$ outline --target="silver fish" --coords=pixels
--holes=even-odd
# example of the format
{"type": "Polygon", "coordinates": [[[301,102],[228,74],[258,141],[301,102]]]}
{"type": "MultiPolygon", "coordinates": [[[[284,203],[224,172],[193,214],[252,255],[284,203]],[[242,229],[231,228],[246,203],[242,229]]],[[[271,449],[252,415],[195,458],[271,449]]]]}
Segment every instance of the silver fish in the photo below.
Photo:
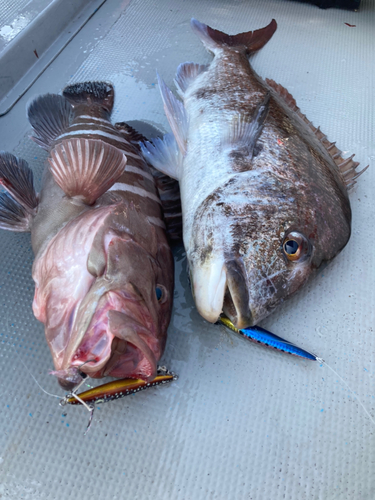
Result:
{"type": "Polygon", "coordinates": [[[173,134],[142,146],[144,156],[159,170],[179,180],[180,184],[183,219],[183,238],[190,270],[193,293],[198,311],[207,320],[215,323],[222,311],[238,329],[254,325],[271,313],[277,306],[300,289],[325,264],[332,260],[348,242],[351,230],[351,212],[348,191],[360,173],[356,172],[357,163],[351,157],[344,160],[334,144],[302,114],[288,91],[271,80],[263,81],[250,66],[247,56],[264,46],[271,38],[277,27],[275,20],[263,29],[231,36],[211,28],[193,19],[190,26],[215,58],[209,66],[192,63],[180,64],[175,82],[183,102],[179,101],[160,78],[159,83],[165,110],[173,134]]]}
{"type": "Polygon", "coordinates": [[[35,133],[34,140],[49,152],[48,165],[44,172],[41,193],[36,195],[33,185],[32,172],[25,162],[7,153],[0,155],[0,181],[7,192],[0,198],[0,227],[10,230],[31,231],[32,246],[35,256],[32,273],[36,285],[32,312],[45,326],[45,335],[51,351],[55,367],[54,373],[63,387],[69,389],[81,382],[83,373],[92,377],[140,378],[148,382],[156,376],[157,363],[163,353],[172,308],[174,263],[166,235],[161,203],[152,173],[142,157],[135,132],[124,123],[113,126],[110,121],[114,98],[113,86],[102,82],[87,82],[66,87],[62,96],[49,94],[36,98],[28,108],[28,116],[35,133]]]}

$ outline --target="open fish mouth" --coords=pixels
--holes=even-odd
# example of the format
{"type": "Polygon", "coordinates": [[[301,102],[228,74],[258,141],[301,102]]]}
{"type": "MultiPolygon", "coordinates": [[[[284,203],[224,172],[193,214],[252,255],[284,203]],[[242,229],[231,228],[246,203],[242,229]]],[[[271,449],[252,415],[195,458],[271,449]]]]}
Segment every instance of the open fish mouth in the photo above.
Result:
{"type": "Polygon", "coordinates": [[[253,324],[253,316],[250,309],[249,293],[247,284],[246,273],[242,261],[238,259],[234,259],[226,262],[227,278],[227,288],[224,296],[223,307],[223,311],[226,315],[238,329],[245,328],[253,324]]]}
{"type": "Polygon", "coordinates": [[[140,378],[146,381],[152,380],[156,376],[157,364],[161,348],[156,337],[156,328],[151,314],[146,309],[146,305],[140,303],[139,297],[126,298],[122,292],[110,291],[102,297],[87,329],[83,336],[81,341],[68,360],[65,360],[61,368],[51,373],[56,375],[61,386],[65,389],[71,389],[81,381],[83,373],[95,379],[108,376],[118,378],[140,378]]]}
{"type": "Polygon", "coordinates": [[[250,309],[248,288],[245,268],[241,259],[229,259],[219,258],[214,261],[212,260],[207,264],[195,269],[193,267],[192,280],[193,292],[198,311],[207,321],[214,323],[218,320],[223,311],[237,329],[244,328],[253,324],[253,317],[250,309]]]}

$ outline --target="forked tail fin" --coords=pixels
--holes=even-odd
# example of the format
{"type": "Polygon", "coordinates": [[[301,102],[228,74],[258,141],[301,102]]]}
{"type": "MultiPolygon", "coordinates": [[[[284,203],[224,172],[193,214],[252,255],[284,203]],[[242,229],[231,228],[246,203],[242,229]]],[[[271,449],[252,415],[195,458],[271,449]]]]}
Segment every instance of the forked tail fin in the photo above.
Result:
{"type": "Polygon", "coordinates": [[[38,199],[33,184],[33,174],[26,161],[6,152],[0,152],[0,186],[4,188],[6,192],[0,193],[0,228],[20,232],[30,230],[30,222],[35,214],[38,203],[38,199]]]}
{"type": "Polygon", "coordinates": [[[201,40],[207,49],[215,53],[217,49],[228,48],[243,49],[248,55],[260,49],[270,40],[277,28],[277,24],[274,19],[264,28],[253,31],[246,32],[235,35],[229,35],[223,32],[214,29],[200,22],[193,18],[191,21],[191,26],[193,30],[201,40]]]}

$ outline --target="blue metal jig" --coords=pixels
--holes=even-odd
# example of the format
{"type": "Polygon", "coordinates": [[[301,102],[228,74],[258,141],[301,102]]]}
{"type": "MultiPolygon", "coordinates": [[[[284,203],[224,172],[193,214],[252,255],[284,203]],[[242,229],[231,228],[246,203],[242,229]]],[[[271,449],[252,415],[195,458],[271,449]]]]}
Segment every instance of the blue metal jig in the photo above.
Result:
{"type": "Polygon", "coordinates": [[[311,360],[322,360],[319,357],[309,352],[302,349],[290,342],[285,340],[270,332],[258,326],[254,326],[242,329],[237,329],[226,316],[221,316],[219,320],[220,322],[233,331],[240,334],[250,340],[281,351],[311,360]]]}

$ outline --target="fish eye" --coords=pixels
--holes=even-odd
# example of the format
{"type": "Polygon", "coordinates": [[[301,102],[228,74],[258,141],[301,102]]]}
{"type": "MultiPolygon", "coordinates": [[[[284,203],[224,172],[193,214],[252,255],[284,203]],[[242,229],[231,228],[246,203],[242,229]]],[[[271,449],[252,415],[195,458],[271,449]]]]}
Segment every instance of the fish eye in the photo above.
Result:
{"type": "Polygon", "coordinates": [[[163,303],[165,300],[167,295],[164,287],[163,286],[158,284],[155,289],[156,296],[157,300],[159,303],[163,303]]]}
{"type": "Polygon", "coordinates": [[[305,257],[309,254],[310,247],[309,243],[305,237],[301,234],[296,232],[290,232],[285,238],[283,244],[283,251],[288,260],[292,261],[296,261],[300,260],[305,257]]]}

